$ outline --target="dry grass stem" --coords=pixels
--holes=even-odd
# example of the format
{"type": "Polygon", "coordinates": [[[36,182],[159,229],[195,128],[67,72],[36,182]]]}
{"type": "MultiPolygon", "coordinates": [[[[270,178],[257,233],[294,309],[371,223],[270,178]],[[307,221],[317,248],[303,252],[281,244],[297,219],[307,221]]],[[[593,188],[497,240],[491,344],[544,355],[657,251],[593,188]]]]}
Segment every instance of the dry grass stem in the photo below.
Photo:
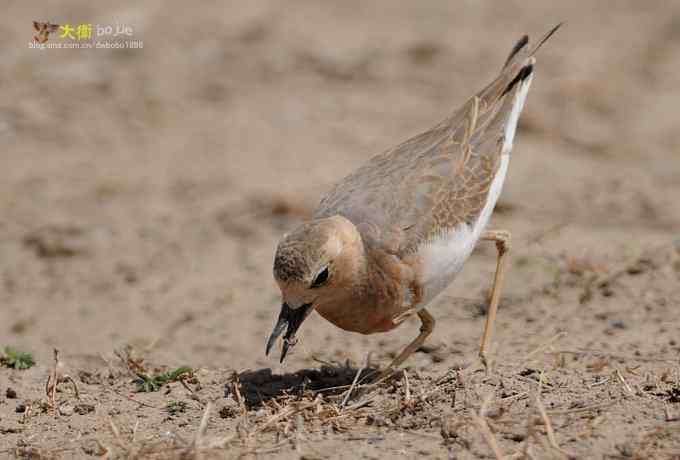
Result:
{"type": "Polygon", "coordinates": [[[345,407],[353,391],[356,386],[360,376],[363,371],[367,368],[369,360],[369,354],[367,354],[363,362],[361,367],[357,371],[350,387],[346,392],[340,405],[341,411],[345,407]]]}
{"type": "MultiPolygon", "coordinates": [[[[54,361],[52,370],[48,377],[45,386],[45,390],[51,409],[57,409],[56,396],[57,387],[60,382],[66,382],[70,383],[73,389],[76,399],[80,399],[80,394],[77,383],[75,381],[70,375],[61,373],[61,369],[62,365],[59,356],[59,352],[57,348],[53,349],[54,357],[54,361]]],[[[58,416],[58,411],[54,414],[58,416]]]]}
{"type": "Polygon", "coordinates": [[[622,384],[625,390],[630,394],[634,394],[634,392],[625,379],[619,369],[615,369],[615,373],[618,379],[622,384]]]}
{"type": "Polygon", "coordinates": [[[567,335],[567,332],[563,331],[558,333],[546,341],[541,344],[533,350],[524,356],[520,361],[521,364],[531,359],[535,355],[556,342],[567,335]]]}
{"type": "Polygon", "coordinates": [[[254,430],[252,432],[248,433],[248,437],[251,437],[258,433],[262,432],[268,428],[275,423],[290,416],[307,409],[315,406],[317,404],[316,400],[311,402],[296,404],[295,407],[291,405],[284,407],[284,409],[271,417],[261,425],[254,430]]]}
{"type": "Polygon", "coordinates": [[[124,398],[141,406],[147,407],[155,409],[160,409],[160,408],[153,405],[148,404],[138,400],[130,396],[124,394],[112,388],[105,388],[120,397],[124,398]]]}
{"type": "Polygon", "coordinates": [[[475,422],[479,428],[485,441],[491,449],[495,456],[496,460],[502,460],[504,457],[496,439],[488,424],[483,416],[478,415],[473,412],[475,411],[470,411],[470,415],[475,422]]]}
{"type": "Polygon", "coordinates": [[[558,443],[556,439],[555,433],[551,422],[547,412],[543,403],[540,397],[540,393],[538,393],[535,398],[535,403],[539,413],[543,421],[546,431],[547,436],[551,446],[554,449],[566,458],[571,459],[578,458],[561,448],[558,443]]]}
{"type": "Polygon", "coordinates": [[[403,374],[405,382],[405,398],[404,402],[406,406],[410,406],[412,401],[410,383],[408,377],[407,371],[405,370],[404,369],[403,374]]]}

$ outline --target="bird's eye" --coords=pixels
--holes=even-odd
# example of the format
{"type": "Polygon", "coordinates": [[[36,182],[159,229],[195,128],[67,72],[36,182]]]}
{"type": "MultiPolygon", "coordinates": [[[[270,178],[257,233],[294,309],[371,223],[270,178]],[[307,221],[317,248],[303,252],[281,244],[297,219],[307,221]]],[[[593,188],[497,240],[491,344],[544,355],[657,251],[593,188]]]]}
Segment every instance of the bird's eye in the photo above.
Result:
{"type": "Polygon", "coordinates": [[[312,288],[316,288],[321,286],[326,283],[329,277],[329,272],[328,267],[326,267],[321,271],[319,272],[313,281],[311,285],[312,288]]]}

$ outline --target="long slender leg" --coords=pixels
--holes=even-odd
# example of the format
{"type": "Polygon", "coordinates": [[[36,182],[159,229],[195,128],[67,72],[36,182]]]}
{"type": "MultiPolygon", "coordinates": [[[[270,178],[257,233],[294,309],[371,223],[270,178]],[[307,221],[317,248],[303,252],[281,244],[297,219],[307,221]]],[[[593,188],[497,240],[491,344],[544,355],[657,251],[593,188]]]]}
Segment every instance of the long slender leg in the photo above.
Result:
{"type": "Polygon", "coordinates": [[[393,369],[396,368],[400,365],[421,346],[434,329],[435,324],[435,320],[427,310],[422,309],[417,312],[421,322],[420,334],[395,358],[388,367],[383,370],[377,378],[377,380],[381,380],[391,374],[393,369]]]}
{"type": "Polygon", "coordinates": [[[498,253],[497,260],[497,264],[484,331],[480,347],[479,356],[483,364],[487,369],[488,363],[486,354],[493,334],[493,329],[498,307],[503,282],[505,273],[504,263],[506,256],[510,249],[511,234],[507,231],[498,230],[494,231],[485,231],[480,238],[487,241],[495,241],[498,253]]]}

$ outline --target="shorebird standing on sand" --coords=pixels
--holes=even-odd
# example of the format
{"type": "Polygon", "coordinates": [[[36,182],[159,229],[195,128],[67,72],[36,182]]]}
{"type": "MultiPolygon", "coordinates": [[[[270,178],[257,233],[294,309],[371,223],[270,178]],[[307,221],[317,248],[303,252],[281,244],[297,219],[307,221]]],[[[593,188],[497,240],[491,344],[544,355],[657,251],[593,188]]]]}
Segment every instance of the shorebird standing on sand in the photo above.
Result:
{"type": "Polygon", "coordinates": [[[485,229],[500,194],[507,170],[518,120],[533,78],[536,50],[558,29],[557,25],[532,49],[527,36],[522,37],[512,49],[498,77],[468,101],[451,116],[431,129],[372,159],[340,182],[322,199],[312,219],[285,236],[276,249],[273,272],[282,294],[282,309],[266,346],[267,355],[285,329],[281,363],[295,340],[295,334],[306,317],[314,310],[331,323],[345,330],[367,334],[392,330],[411,315],[418,315],[422,323],[419,335],[393,361],[382,375],[397,367],[421,346],[434,327],[435,320],[425,307],[452,282],[479,240],[495,241],[498,254],[496,271],[479,356],[485,366],[504,275],[504,260],[509,249],[510,235],[507,231],[485,229]]]}

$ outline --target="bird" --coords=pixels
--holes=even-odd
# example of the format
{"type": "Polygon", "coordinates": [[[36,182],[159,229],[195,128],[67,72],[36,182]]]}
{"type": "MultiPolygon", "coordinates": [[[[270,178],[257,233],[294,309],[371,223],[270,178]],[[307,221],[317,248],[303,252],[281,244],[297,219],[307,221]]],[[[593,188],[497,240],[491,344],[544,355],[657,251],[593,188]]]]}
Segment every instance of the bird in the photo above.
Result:
{"type": "Polygon", "coordinates": [[[281,239],[274,254],[273,274],[282,296],[281,309],[274,327],[266,342],[264,354],[268,355],[280,336],[284,334],[280,360],[282,364],[291,347],[297,342],[296,334],[304,320],[314,311],[339,328],[356,333],[369,334],[392,331],[412,315],[421,320],[420,334],[406,346],[381,373],[381,378],[398,367],[423,344],[435,327],[435,319],[426,308],[455,278],[479,241],[495,242],[497,249],[496,268],[478,358],[487,367],[488,353],[505,273],[505,265],[511,241],[510,231],[485,229],[501,192],[507,171],[519,118],[535,73],[535,52],[561,27],[561,22],[550,30],[531,48],[526,34],[513,46],[498,76],[440,123],[373,158],[333,186],[320,202],[309,221],[304,222],[281,239]]]}

